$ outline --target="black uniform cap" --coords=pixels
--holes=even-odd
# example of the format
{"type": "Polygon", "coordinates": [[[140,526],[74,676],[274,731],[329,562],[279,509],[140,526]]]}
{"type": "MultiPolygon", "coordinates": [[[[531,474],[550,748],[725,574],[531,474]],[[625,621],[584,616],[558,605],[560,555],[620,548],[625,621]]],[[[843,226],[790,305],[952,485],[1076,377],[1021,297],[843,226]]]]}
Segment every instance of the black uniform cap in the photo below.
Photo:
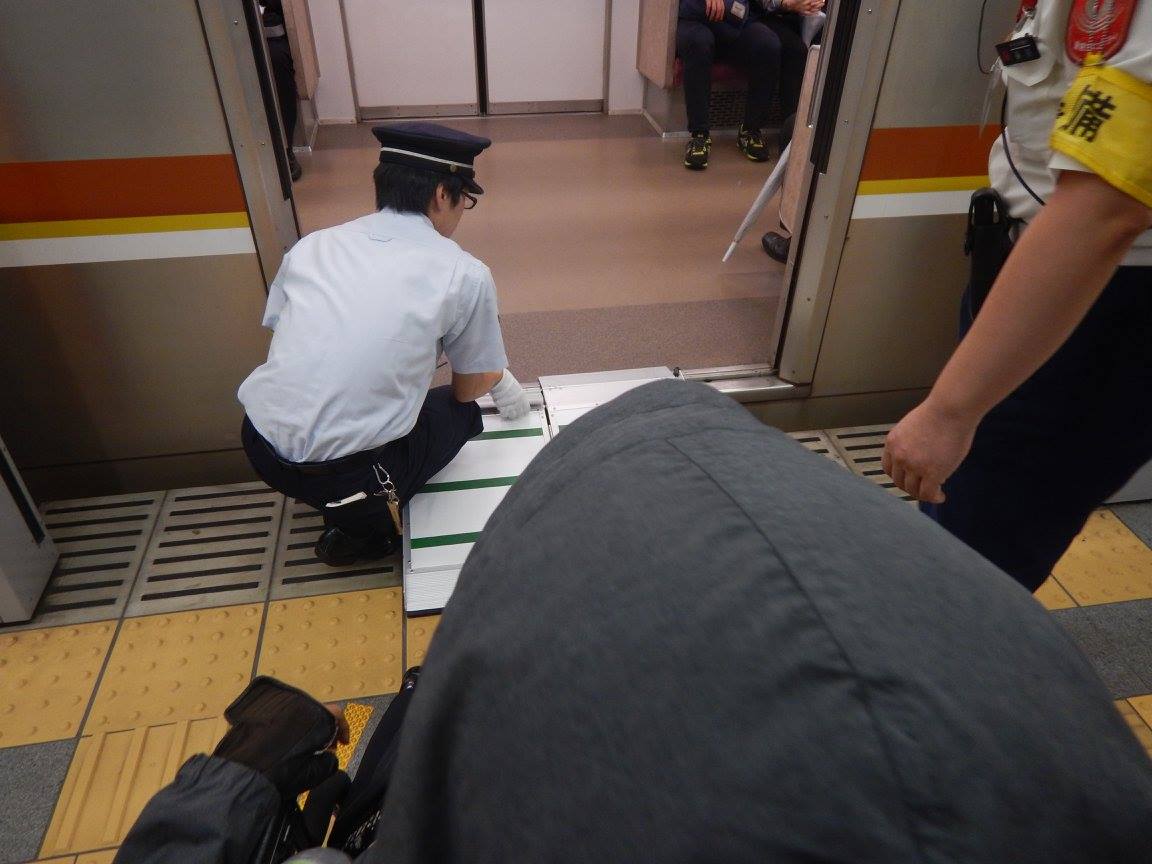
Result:
{"type": "Polygon", "coordinates": [[[460,177],[464,182],[465,189],[474,194],[483,194],[483,188],[475,182],[474,158],[491,145],[491,140],[429,122],[407,122],[372,128],[373,133],[381,145],[379,161],[383,163],[395,163],[460,177]]]}

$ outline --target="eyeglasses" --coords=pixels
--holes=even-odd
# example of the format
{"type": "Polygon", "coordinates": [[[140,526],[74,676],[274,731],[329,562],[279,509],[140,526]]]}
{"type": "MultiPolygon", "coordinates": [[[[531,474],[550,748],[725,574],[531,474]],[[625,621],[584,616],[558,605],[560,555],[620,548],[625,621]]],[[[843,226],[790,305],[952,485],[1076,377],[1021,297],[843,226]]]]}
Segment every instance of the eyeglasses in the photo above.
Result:
{"type": "Polygon", "coordinates": [[[473,209],[478,203],[478,198],[474,195],[467,192],[462,193],[464,200],[464,209],[467,210],[473,209]]]}

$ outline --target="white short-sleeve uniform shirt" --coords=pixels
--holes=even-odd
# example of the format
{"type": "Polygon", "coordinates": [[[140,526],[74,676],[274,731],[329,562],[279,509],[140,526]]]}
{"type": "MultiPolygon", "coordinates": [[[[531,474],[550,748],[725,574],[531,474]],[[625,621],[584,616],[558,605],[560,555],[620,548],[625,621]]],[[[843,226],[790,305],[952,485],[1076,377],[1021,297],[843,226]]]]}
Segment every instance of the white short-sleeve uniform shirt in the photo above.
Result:
{"type": "MultiPolygon", "coordinates": [[[[1126,37],[1113,54],[1101,62],[1082,65],[1069,53],[1069,31],[1082,11],[1073,0],[1038,0],[1036,6],[1020,17],[1010,37],[1033,36],[1039,51],[1039,58],[1005,67],[1002,74],[1008,90],[1007,133],[993,145],[988,164],[992,184],[1006,201],[1012,215],[1030,222],[1041,208],[1028,189],[1044,201],[1054,192],[1059,171],[1092,171],[1152,207],[1152,59],[1152,0],[1136,0],[1126,37]],[[1103,107],[1098,131],[1080,123],[1067,131],[1068,120],[1086,120],[1082,107],[1085,91],[1097,94],[1103,107]],[[1061,117],[1061,100],[1068,112],[1061,117]],[[1102,151],[1092,159],[1092,148],[1102,151]],[[1005,140],[1011,157],[1005,153],[1005,140]]],[[[1124,260],[1126,265],[1152,266],[1152,230],[1138,238],[1124,260]]],[[[1107,17],[1112,7],[1100,7],[1107,17]]]]}
{"type": "Polygon", "coordinates": [[[405,436],[415,424],[442,351],[456,373],[497,372],[508,366],[498,318],[494,284],[488,267],[439,233],[426,216],[384,210],[336,227],[320,230],[301,239],[286,256],[270,289],[263,324],[274,331],[267,361],[246,379],[237,393],[252,423],[284,459],[295,462],[324,461],[379,446],[405,436]]]}

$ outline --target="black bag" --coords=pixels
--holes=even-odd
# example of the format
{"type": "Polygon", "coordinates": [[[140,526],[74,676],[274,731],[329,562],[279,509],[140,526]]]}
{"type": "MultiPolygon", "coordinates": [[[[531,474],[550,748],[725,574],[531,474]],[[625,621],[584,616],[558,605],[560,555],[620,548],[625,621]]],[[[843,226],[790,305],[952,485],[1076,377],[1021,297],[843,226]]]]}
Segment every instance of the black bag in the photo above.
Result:
{"type": "Polygon", "coordinates": [[[996,190],[986,187],[975,191],[971,196],[964,252],[970,259],[970,279],[968,288],[969,318],[973,320],[981,307],[1014,245],[1013,232],[1017,221],[1010,216],[1005,202],[996,190]]]}

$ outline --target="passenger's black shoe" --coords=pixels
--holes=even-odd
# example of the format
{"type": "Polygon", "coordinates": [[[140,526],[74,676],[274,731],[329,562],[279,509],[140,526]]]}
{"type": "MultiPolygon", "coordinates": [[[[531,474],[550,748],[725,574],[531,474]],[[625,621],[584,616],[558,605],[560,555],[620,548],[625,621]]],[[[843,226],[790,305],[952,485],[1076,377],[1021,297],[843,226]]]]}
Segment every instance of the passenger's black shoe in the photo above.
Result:
{"type": "Polygon", "coordinates": [[[292,180],[295,181],[299,180],[302,175],[302,169],[292,149],[287,149],[287,158],[290,170],[290,175],[292,180]]]}
{"type": "Polygon", "coordinates": [[[773,259],[781,263],[786,263],[788,258],[790,247],[790,238],[784,236],[776,232],[770,231],[763,235],[762,240],[762,246],[767,254],[773,259]]]}
{"type": "Polygon", "coordinates": [[[378,534],[363,538],[352,537],[339,528],[333,527],[325,530],[315,545],[314,550],[315,557],[329,566],[336,567],[349,565],[360,561],[375,560],[389,556],[396,550],[396,537],[385,534],[378,534]]]}
{"type": "Polygon", "coordinates": [[[694,170],[701,170],[707,167],[709,158],[711,141],[709,135],[693,135],[685,151],[684,164],[687,168],[694,170]]]}
{"type": "Polygon", "coordinates": [[[750,161],[761,162],[767,161],[769,157],[768,146],[762,134],[758,129],[750,130],[741,125],[738,132],[737,141],[740,150],[750,161]]]}

